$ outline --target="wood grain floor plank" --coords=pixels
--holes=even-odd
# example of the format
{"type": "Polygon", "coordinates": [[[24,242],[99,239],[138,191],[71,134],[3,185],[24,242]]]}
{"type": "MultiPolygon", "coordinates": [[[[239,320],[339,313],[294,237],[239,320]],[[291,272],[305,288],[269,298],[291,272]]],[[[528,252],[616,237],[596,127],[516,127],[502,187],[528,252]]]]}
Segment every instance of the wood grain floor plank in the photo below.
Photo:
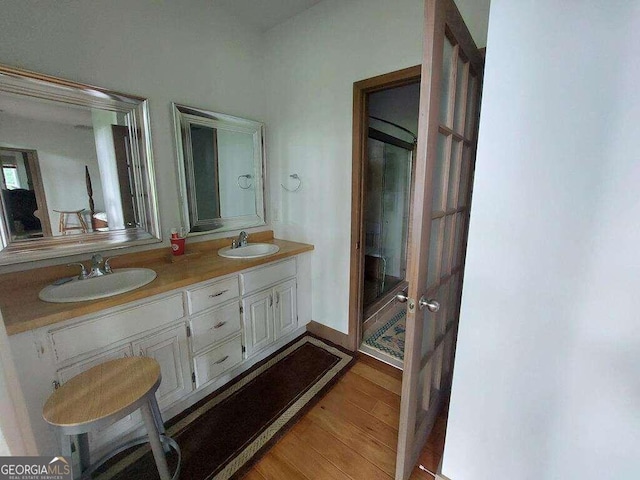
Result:
{"type": "Polygon", "coordinates": [[[344,420],[321,406],[317,404],[307,415],[313,422],[356,451],[367,460],[380,468],[389,475],[393,476],[395,472],[395,468],[396,452],[389,448],[380,441],[369,436],[361,429],[349,422],[344,420]]]}
{"type": "Polygon", "coordinates": [[[365,363],[357,362],[351,369],[352,372],[361,376],[386,389],[400,396],[402,384],[401,380],[392,377],[380,371],[365,363]]]}
{"type": "Polygon", "coordinates": [[[349,370],[340,382],[349,387],[378,399],[393,408],[400,410],[400,396],[349,370]]]}
{"type": "Polygon", "coordinates": [[[243,480],[266,480],[264,476],[254,467],[243,477],[242,476],[243,480]]]}
{"type": "Polygon", "coordinates": [[[373,416],[374,416],[386,424],[396,429],[400,428],[399,427],[399,409],[393,408],[381,401],[377,401],[374,407],[371,412],[373,416]]]}
{"type": "Polygon", "coordinates": [[[319,453],[311,448],[307,448],[302,439],[293,433],[285,436],[281,441],[276,444],[272,450],[276,455],[286,459],[293,466],[309,478],[316,480],[344,480],[349,478],[346,474],[319,453]]]}
{"type": "Polygon", "coordinates": [[[325,408],[344,421],[349,422],[361,429],[373,438],[379,441],[394,451],[397,449],[398,434],[397,430],[382,422],[376,417],[360,408],[344,398],[337,392],[331,391],[317,404],[321,408],[325,408]]]}
{"type": "Polygon", "coordinates": [[[379,402],[378,399],[361,391],[356,390],[341,382],[338,382],[331,391],[338,393],[347,400],[364,410],[371,413],[379,402]]]}
{"type": "Polygon", "coordinates": [[[392,377],[397,379],[402,380],[403,371],[393,366],[380,361],[374,358],[369,355],[363,353],[359,353],[358,357],[358,361],[373,367],[373,368],[386,374],[392,377]]]}
{"type": "MultiPolygon", "coordinates": [[[[375,375],[376,365],[375,361],[358,362],[364,366],[347,373],[326,396],[299,421],[244,478],[248,480],[392,480],[395,473],[395,443],[391,449],[389,432],[397,429],[401,396],[393,392],[395,378],[389,375],[388,369],[382,368],[379,376],[375,375]],[[375,427],[376,420],[381,427],[375,427]],[[381,434],[379,428],[387,432],[381,434]]],[[[441,450],[446,429],[446,411],[436,421],[432,432],[420,456],[421,462],[432,471],[436,470],[442,454],[441,450]]],[[[432,480],[433,476],[415,467],[409,480],[432,480]]]]}
{"type": "Polygon", "coordinates": [[[275,455],[270,451],[256,464],[255,469],[267,480],[281,480],[285,479],[290,480],[313,480],[313,478],[309,479],[283,459],[275,455]]]}
{"type": "Polygon", "coordinates": [[[355,480],[391,480],[393,476],[387,474],[366,459],[351,445],[345,444],[315,423],[316,422],[312,422],[300,437],[305,447],[313,449],[351,478],[355,480]]]}

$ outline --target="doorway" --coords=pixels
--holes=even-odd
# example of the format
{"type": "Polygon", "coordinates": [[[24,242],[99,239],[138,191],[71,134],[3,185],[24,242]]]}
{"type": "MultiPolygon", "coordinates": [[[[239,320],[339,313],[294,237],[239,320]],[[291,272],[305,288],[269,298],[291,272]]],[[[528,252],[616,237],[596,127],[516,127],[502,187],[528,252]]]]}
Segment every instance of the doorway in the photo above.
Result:
{"type": "Polygon", "coordinates": [[[354,178],[352,202],[352,237],[358,239],[352,244],[351,271],[351,286],[350,327],[355,326],[357,337],[354,342],[354,348],[398,368],[402,368],[404,352],[404,325],[407,307],[396,300],[396,295],[406,289],[407,258],[411,199],[414,179],[413,166],[416,150],[420,84],[420,66],[416,66],[354,83],[354,149],[353,166],[354,178]]]}
{"type": "Polygon", "coordinates": [[[0,147],[0,164],[2,168],[2,174],[0,178],[0,185],[2,193],[2,208],[5,224],[11,241],[18,240],[24,240],[51,236],[51,229],[40,167],[37,152],[33,150],[0,147]]]}

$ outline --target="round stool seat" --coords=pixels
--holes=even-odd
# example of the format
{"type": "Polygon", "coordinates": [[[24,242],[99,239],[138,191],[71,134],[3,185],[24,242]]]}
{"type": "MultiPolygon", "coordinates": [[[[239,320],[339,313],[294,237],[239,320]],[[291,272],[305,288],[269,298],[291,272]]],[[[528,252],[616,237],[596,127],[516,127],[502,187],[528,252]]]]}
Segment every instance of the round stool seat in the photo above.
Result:
{"type": "Polygon", "coordinates": [[[94,367],[76,376],[56,390],[48,399],[43,409],[43,417],[50,424],[78,432],[93,428],[95,424],[109,422],[115,417],[119,418],[137,409],[151,390],[155,391],[159,385],[161,378],[159,365],[154,359],[143,357],[129,357],[109,361],[94,367]]]}
{"type": "Polygon", "coordinates": [[[110,458],[130,447],[148,441],[150,445],[161,480],[173,480],[179,477],[181,456],[179,447],[174,440],[164,435],[165,431],[155,394],[161,382],[160,366],[155,359],[144,357],[125,357],[100,364],[74,377],[53,392],[43,407],[43,419],[57,428],[61,438],[63,456],[72,456],[68,435],[77,437],[80,460],[80,471],[82,479],[89,478],[92,472],[110,458]],[[91,465],[87,433],[106,426],[138,409],[141,411],[147,435],[141,439],[131,440],[91,465]],[[167,448],[173,448],[178,455],[178,465],[173,477],[169,474],[163,442],[167,448]]]}

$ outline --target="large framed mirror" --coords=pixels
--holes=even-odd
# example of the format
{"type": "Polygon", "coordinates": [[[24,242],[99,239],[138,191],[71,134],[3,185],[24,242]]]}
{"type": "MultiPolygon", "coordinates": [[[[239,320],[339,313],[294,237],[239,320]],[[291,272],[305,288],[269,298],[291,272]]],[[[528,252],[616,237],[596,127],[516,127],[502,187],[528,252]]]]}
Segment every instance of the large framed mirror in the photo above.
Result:
{"type": "Polygon", "coordinates": [[[143,98],[122,94],[45,75],[0,65],[0,159],[2,168],[0,210],[0,265],[99,251],[161,241],[153,164],[147,101],[143,98]]]}
{"type": "Polygon", "coordinates": [[[173,103],[173,107],[182,202],[183,224],[191,235],[240,229],[265,225],[264,202],[264,147],[263,143],[264,127],[263,123],[173,103]]]}

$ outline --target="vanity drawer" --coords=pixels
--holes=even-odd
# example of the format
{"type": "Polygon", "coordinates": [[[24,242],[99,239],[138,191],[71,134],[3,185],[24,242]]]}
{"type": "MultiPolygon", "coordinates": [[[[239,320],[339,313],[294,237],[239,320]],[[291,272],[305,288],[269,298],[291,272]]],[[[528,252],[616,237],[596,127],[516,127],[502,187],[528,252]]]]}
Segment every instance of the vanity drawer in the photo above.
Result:
{"type": "Polygon", "coordinates": [[[226,302],[227,301],[239,296],[238,277],[235,276],[224,280],[193,289],[187,291],[189,311],[190,315],[226,302]]]}
{"type": "Polygon", "coordinates": [[[111,345],[134,335],[150,330],[184,317],[182,294],[179,293],[137,306],[126,308],[110,314],[86,320],[70,326],[51,331],[50,336],[57,362],[63,362],[71,358],[111,345]]]}
{"type": "Polygon", "coordinates": [[[239,364],[242,360],[242,350],[241,335],[235,337],[215,348],[194,358],[196,381],[196,388],[200,388],[201,386],[214,379],[229,369],[239,364]]]}
{"type": "Polygon", "coordinates": [[[207,311],[191,318],[190,323],[192,343],[192,351],[197,352],[226,338],[235,333],[240,331],[241,327],[241,323],[239,305],[237,301],[234,301],[222,307],[207,311]]]}
{"type": "Polygon", "coordinates": [[[264,288],[296,275],[296,261],[294,258],[245,273],[240,274],[242,289],[242,294],[245,295],[258,291],[264,288]]]}

